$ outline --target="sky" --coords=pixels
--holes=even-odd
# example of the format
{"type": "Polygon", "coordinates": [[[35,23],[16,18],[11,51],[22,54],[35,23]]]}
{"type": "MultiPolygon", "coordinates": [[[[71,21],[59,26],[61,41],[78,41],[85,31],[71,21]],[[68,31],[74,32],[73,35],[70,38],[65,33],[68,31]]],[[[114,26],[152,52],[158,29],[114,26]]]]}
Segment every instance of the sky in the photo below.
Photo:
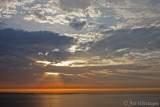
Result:
{"type": "Polygon", "coordinates": [[[0,89],[73,89],[96,89],[143,88],[160,88],[160,18],[160,4],[159,0],[0,0],[0,89]]]}

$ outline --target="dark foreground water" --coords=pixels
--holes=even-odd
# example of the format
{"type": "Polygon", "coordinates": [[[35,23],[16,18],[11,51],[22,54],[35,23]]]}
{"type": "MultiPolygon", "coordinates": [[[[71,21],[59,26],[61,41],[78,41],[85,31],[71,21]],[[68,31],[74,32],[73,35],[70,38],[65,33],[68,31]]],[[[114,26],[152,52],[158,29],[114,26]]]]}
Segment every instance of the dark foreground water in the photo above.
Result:
{"type": "Polygon", "coordinates": [[[160,107],[160,94],[0,94],[0,107],[160,107]]]}

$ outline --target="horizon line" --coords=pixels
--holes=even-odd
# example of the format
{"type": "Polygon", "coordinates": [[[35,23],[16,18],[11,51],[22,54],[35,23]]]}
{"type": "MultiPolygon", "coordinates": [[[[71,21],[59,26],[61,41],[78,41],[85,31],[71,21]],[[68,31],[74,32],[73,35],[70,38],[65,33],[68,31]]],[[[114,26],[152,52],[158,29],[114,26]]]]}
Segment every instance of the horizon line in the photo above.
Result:
{"type": "Polygon", "coordinates": [[[81,94],[86,93],[86,94],[89,93],[87,94],[92,93],[96,93],[94,94],[99,93],[160,93],[160,88],[104,88],[106,89],[102,88],[104,89],[96,88],[91,89],[87,88],[83,88],[75,89],[74,88],[68,89],[64,89],[60,88],[62,89],[0,89],[0,93],[44,93],[48,94],[46,93],[57,94],[73,94],[71,93],[75,94],[73,93],[78,94],[79,92],[79,94],[83,93],[81,94]]]}

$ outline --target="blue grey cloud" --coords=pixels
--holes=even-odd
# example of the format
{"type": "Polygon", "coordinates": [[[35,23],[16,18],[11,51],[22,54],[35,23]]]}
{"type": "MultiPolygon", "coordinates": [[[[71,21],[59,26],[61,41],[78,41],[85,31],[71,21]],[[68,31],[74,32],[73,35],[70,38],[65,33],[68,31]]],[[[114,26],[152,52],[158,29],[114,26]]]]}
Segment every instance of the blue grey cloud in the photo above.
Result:
{"type": "Polygon", "coordinates": [[[0,28],[4,28],[7,24],[6,25],[5,21],[0,21],[0,28]]]}
{"type": "Polygon", "coordinates": [[[34,10],[30,13],[33,15],[37,18],[41,20],[47,20],[47,19],[43,13],[42,14],[42,10],[34,10]]]}
{"type": "Polygon", "coordinates": [[[89,5],[90,7],[90,0],[60,0],[60,7],[65,10],[69,10],[82,9],[86,9],[89,5]]]}
{"type": "MultiPolygon", "coordinates": [[[[23,29],[24,30],[5,29],[0,29],[0,76],[1,83],[9,82],[8,88],[12,83],[17,84],[17,83],[26,85],[41,83],[54,83],[47,78],[44,78],[44,72],[58,72],[64,84],[72,83],[79,84],[84,84],[88,86],[91,84],[100,85],[104,88],[123,87],[121,88],[128,87],[159,87],[160,65],[160,12],[160,4],[159,0],[84,0],[0,0],[0,18],[6,22],[10,27],[23,29]],[[41,31],[46,30],[54,31],[52,32],[44,31],[41,31]],[[34,32],[23,31],[28,30],[32,31],[34,32]],[[53,32],[58,32],[60,33],[53,33],[53,32]]],[[[0,24],[0,28],[1,28],[6,24],[1,21],[0,24]]],[[[5,88],[2,83],[0,87],[5,88]]]]}
{"type": "Polygon", "coordinates": [[[70,21],[72,22],[69,23],[69,27],[70,26],[74,29],[79,30],[83,29],[87,24],[87,22],[85,21],[79,21],[74,19],[70,21]]]}
{"type": "Polygon", "coordinates": [[[130,29],[112,30],[105,32],[104,31],[104,35],[110,34],[111,36],[105,38],[97,42],[90,50],[97,52],[105,52],[106,47],[108,50],[109,51],[115,51],[121,49],[127,48],[132,49],[141,49],[139,50],[147,49],[145,50],[150,51],[159,50],[160,48],[160,43],[159,45],[160,39],[160,28],[155,27],[152,27],[148,28],[144,28],[130,29]],[[100,51],[97,51],[98,50],[100,51]]]}
{"type": "Polygon", "coordinates": [[[118,63],[122,64],[137,63],[149,63],[159,64],[160,62],[158,61],[160,58],[160,28],[158,27],[151,27],[149,28],[144,28],[130,29],[112,30],[104,32],[102,33],[105,35],[110,35],[99,41],[95,43],[90,48],[87,52],[91,54],[93,56],[95,56],[99,59],[93,59],[95,60],[94,62],[100,61],[98,62],[107,64],[111,63],[114,64],[118,63]]]}
{"type": "Polygon", "coordinates": [[[37,59],[55,60],[61,60],[63,59],[70,54],[66,52],[52,52],[52,50],[56,49],[65,50],[65,49],[70,47],[73,43],[74,45],[74,40],[73,38],[60,35],[59,34],[46,31],[33,32],[29,32],[21,30],[5,29],[1,29],[0,32],[0,57],[2,66],[4,64],[12,66],[17,65],[23,65],[29,64],[30,60],[32,63],[32,60],[27,58],[29,57],[37,59]],[[44,53],[44,55],[41,55],[37,53],[44,53]],[[47,53],[48,52],[50,53],[47,53]]]}

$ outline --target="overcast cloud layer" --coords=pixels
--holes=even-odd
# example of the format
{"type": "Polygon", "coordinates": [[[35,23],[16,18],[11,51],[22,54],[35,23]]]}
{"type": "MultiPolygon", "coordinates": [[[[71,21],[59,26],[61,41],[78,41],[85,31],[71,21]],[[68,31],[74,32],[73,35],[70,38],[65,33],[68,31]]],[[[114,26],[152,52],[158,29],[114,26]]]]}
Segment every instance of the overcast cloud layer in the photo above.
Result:
{"type": "Polygon", "coordinates": [[[144,87],[148,88],[151,87],[155,88],[160,87],[159,82],[160,70],[160,4],[159,0],[83,0],[0,0],[0,82],[0,88],[5,88],[24,87],[33,88],[33,86],[40,88],[55,87],[91,87],[112,88],[137,87],[139,88],[144,87]],[[59,79],[55,79],[54,76],[48,76],[46,72],[55,72],[59,73],[59,79]]]}

